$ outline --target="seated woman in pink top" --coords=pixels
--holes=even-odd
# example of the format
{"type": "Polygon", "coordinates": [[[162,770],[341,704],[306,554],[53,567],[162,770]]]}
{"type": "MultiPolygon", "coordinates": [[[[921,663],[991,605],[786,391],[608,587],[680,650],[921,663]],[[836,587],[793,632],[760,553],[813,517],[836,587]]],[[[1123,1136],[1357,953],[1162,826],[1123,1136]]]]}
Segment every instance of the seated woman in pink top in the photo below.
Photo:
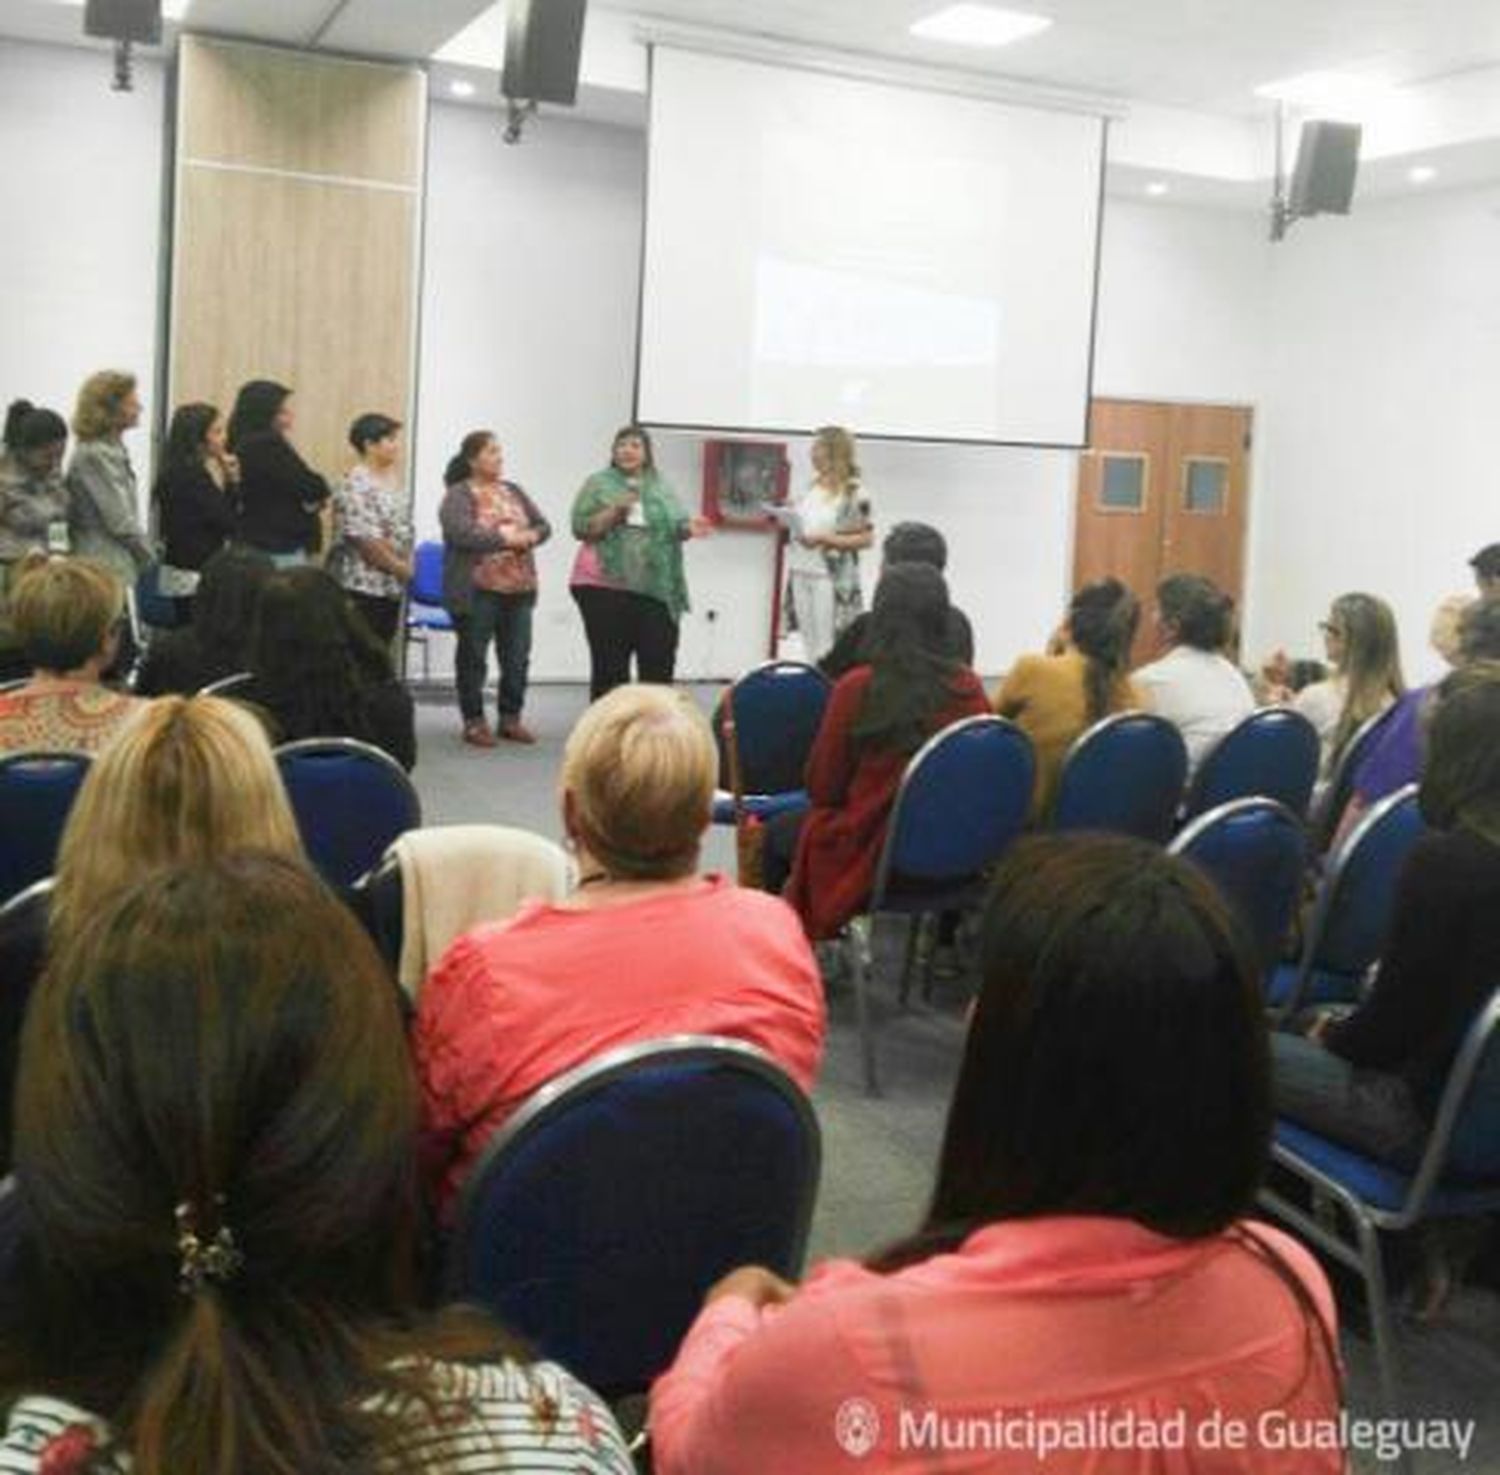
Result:
{"type": "Polygon", "coordinates": [[[652,1389],[650,1418],[657,1475],[818,1475],[859,1468],[870,1472],[1005,1472],[1044,1469],[1051,1475],[1242,1471],[1334,1475],[1343,1456],[1288,1447],[1291,1425],[1331,1432],[1341,1401],[1332,1297],[1316,1262],[1288,1236],[1245,1219],[1266,1161],[1270,1123],[1267,1047],[1254,962],[1212,887],[1186,864],[1130,839],[1038,838],[1018,845],[995,885],[983,927],[983,981],[946,1130],[933,1205],[919,1233],[865,1262],[829,1262],[797,1289],[760,1268],[739,1269],[714,1288],[671,1369],[652,1389]],[[1245,1444],[1230,1455],[1215,1430],[1244,1428],[1245,1444]]]}
{"type": "Polygon", "coordinates": [[[696,871],[717,777],[717,755],[706,719],[687,699],[665,687],[626,686],[594,703],[575,727],[565,750],[562,775],[563,819],[581,868],[577,889],[563,904],[529,903],[509,922],[476,929],[451,946],[422,988],[414,1034],[429,1165],[441,1173],[440,1197],[445,1208],[492,1133],[537,1089],[562,1072],[623,1044],[681,1033],[715,1034],[746,1040],[773,1055],[805,1089],[812,1087],[826,1031],[821,977],[797,917],[784,901],[696,871]]]}

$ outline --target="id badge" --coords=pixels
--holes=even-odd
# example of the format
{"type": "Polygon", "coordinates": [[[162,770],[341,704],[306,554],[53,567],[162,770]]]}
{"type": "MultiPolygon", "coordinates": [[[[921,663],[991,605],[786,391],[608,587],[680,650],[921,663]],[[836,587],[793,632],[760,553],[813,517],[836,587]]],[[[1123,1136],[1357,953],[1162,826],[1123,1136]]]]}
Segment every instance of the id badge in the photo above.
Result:
{"type": "Polygon", "coordinates": [[[64,520],[53,520],[47,526],[47,543],[48,551],[53,554],[66,555],[70,552],[71,547],[68,523],[64,520]]]}

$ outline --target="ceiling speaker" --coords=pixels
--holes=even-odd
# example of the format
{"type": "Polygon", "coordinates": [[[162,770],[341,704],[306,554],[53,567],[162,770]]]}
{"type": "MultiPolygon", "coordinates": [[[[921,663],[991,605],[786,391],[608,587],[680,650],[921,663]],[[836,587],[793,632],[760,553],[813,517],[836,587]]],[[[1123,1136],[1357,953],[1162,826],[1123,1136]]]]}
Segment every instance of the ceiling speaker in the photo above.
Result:
{"type": "Polygon", "coordinates": [[[542,102],[570,106],[576,103],[582,41],[587,0],[510,0],[501,91],[506,98],[528,102],[542,102]]]}
{"type": "Polygon", "coordinates": [[[162,0],[86,0],[84,30],[86,35],[115,41],[154,45],[160,44],[163,29],[162,0]]]}
{"type": "Polygon", "coordinates": [[[1328,121],[1309,121],[1302,126],[1288,201],[1289,213],[1293,219],[1325,213],[1349,214],[1357,174],[1361,127],[1357,124],[1328,121]]]}

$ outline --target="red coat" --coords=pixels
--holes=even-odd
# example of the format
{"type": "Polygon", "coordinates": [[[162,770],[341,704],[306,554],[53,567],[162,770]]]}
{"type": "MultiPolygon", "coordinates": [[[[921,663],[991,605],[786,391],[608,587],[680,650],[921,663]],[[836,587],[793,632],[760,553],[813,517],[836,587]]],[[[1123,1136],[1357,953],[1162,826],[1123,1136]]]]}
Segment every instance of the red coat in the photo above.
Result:
{"type": "MultiPolygon", "coordinates": [[[[806,781],[812,805],[801,829],[793,870],[785,895],[799,913],[810,938],[831,938],[866,905],[871,894],[891,808],[910,756],[854,748],[850,734],[872,675],[871,667],[861,666],[849,672],[835,684],[808,764],[806,781]]],[[[933,732],[967,717],[989,713],[990,707],[979,678],[966,667],[957,674],[955,699],[940,715],[933,732]]]]}

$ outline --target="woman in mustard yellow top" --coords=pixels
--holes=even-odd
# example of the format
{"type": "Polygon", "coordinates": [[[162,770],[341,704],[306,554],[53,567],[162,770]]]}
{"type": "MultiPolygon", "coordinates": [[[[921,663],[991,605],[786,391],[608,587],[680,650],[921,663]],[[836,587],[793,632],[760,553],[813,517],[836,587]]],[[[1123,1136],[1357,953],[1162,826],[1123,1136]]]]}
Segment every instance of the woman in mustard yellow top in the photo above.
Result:
{"type": "Polygon", "coordinates": [[[1032,739],[1036,761],[1036,785],[1032,809],[1033,819],[1045,818],[1051,808],[1062,763],[1071,745],[1086,729],[1109,714],[1144,705],[1127,674],[1139,616],[1138,600],[1120,581],[1112,578],[1084,586],[1074,596],[1055,645],[1058,654],[1020,657],[996,693],[994,706],[999,714],[1016,722],[1032,739]]]}

